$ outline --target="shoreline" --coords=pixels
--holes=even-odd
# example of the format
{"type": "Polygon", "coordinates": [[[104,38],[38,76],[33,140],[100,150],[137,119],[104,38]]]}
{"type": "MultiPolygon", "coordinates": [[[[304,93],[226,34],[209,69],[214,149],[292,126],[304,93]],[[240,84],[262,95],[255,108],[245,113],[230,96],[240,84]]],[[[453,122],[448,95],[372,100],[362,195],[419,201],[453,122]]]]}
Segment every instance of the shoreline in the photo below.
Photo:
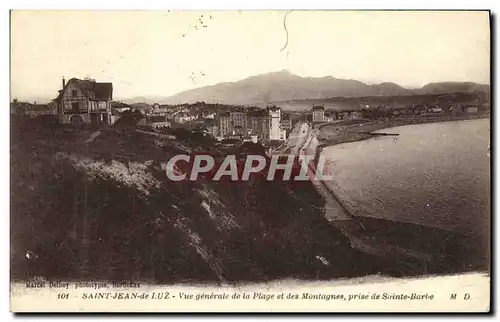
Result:
{"type": "MultiPolygon", "coordinates": [[[[490,119],[490,113],[484,113],[482,114],[459,116],[450,116],[450,115],[438,117],[422,117],[422,116],[407,118],[409,117],[378,121],[373,121],[367,120],[364,123],[362,119],[358,124],[344,124],[344,120],[337,123],[325,123],[313,125],[313,127],[319,131],[317,136],[320,144],[318,145],[317,150],[321,150],[325,147],[346,143],[356,142],[369,139],[378,135],[368,133],[401,126],[425,124],[447,122],[483,119],[490,119]],[[324,133],[323,127],[342,127],[343,132],[335,135],[332,133],[324,133]]],[[[318,151],[315,157],[319,157],[318,151]]]]}
{"type": "MultiPolygon", "coordinates": [[[[422,274],[449,271],[460,272],[489,270],[488,265],[489,258],[487,254],[482,254],[481,247],[474,239],[457,232],[423,226],[417,224],[394,221],[381,218],[359,216],[352,213],[337,192],[328,187],[331,195],[352,220],[333,220],[329,223],[339,229],[351,241],[351,247],[368,254],[387,259],[391,258],[399,263],[394,268],[399,274],[408,269],[417,271],[422,274]],[[461,249],[465,250],[464,255],[456,258],[445,252],[439,251],[439,244],[460,245],[461,249]],[[470,256],[466,254],[477,254],[477,256],[470,256]]],[[[484,114],[473,117],[442,117],[438,119],[418,118],[389,120],[367,123],[350,124],[350,122],[343,122],[314,125],[314,128],[318,130],[316,136],[319,142],[316,151],[315,160],[318,161],[323,149],[329,146],[366,140],[378,136],[368,133],[375,131],[401,126],[443,122],[473,120],[489,118],[489,114],[484,114]],[[332,127],[326,131],[322,128],[332,127]]]]}

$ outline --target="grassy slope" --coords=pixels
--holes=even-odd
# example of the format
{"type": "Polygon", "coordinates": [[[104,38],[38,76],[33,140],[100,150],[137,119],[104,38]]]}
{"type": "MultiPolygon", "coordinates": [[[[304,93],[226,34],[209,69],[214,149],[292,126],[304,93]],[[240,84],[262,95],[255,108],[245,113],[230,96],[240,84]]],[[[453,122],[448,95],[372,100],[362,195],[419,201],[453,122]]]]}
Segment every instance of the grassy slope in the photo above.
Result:
{"type": "Polygon", "coordinates": [[[224,153],[215,147],[187,139],[172,141],[137,132],[129,126],[106,129],[91,142],[81,144],[91,136],[92,131],[78,131],[63,129],[50,129],[29,121],[13,119],[11,125],[11,276],[16,280],[40,275],[49,279],[138,280],[158,283],[246,281],[262,281],[286,277],[308,279],[363,276],[368,274],[415,275],[424,273],[453,272],[483,267],[483,258],[477,266],[467,258],[468,254],[477,254],[473,240],[413,225],[401,224],[374,219],[363,219],[364,230],[352,222],[341,222],[331,225],[323,217],[323,200],[310,183],[267,182],[256,177],[253,181],[235,183],[203,181],[171,183],[167,180],[161,165],[175,154],[206,150],[215,154],[224,153]],[[346,236],[376,240],[381,231],[385,237],[379,242],[415,246],[433,257],[430,265],[401,256],[376,256],[354,249],[346,236]],[[316,256],[323,256],[328,261],[325,265],[316,256]]]}
{"type": "Polygon", "coordinates": [[[12,120],[11,162],[11,274],[14,279],[42,276],[51,279],[92,279],[96,280],[127,279],[167,283],[190,281],[219,282],[223,281],[266,280],[282,277],[313,278],[347,277],[378,273],[383,264],[376,258],[354,250],[341,232],[326,222],[321,209],[323,202],[309,182],[299,186],[259,180],[238,183],[198,181],[173,183],[168,181],[160,165],[171,156],[198,147],[196,142],[174,142],[137,132],[129,127],[105,130],[91,142],[83,143],[91,133],[60,129],[50,130],[26,121],[12,120]],[[316,255],[325,257],[329,262],[327,266],[317,259],[316,255]]]}

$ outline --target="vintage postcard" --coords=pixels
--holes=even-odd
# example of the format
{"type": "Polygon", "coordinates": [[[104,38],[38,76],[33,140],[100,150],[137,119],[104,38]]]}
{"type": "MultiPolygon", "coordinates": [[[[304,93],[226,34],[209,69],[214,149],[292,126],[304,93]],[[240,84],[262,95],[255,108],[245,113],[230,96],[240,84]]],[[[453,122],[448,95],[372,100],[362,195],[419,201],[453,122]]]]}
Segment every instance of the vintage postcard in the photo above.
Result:
{"type": "Polygon", "coordinates": [[[14,11],[10,11],[11,33],[10,172],[10,234],[11,310],[15,312],[488,312],[490,308],[491,207],[490,12],[481,11],[14,11]]]}

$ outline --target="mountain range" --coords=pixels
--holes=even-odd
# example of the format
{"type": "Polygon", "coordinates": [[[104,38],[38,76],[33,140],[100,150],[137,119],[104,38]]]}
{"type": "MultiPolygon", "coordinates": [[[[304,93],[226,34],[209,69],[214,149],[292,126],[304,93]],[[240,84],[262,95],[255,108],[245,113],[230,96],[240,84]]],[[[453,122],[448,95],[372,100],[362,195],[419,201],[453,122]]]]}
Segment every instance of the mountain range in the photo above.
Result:
{"type": "Polygon", "coordinates": [[[253,76],[234,82],[225,82],[214,85],[187,90],[168,97],[136,97],[122,100],[126,103],[136,103],[141,102],[151,104],[157,102],[163,104],[172,104],[193,103],[201,101],[209,103],[215,103],[239,105],[263,105],[286,101],[301,100],[314,100],[335,97],[397,96],[426,95],[453,93],[459,93],[488,92],[490,87],[487,85],[470,82],[448,82],[430,83],[418,89],[409,89],[391,82],[385,82],[378,84],[367,84],[357,80],[347,79],[340,79],[329,76],[318,78],[297,76],[286,70],[253,76]]]}

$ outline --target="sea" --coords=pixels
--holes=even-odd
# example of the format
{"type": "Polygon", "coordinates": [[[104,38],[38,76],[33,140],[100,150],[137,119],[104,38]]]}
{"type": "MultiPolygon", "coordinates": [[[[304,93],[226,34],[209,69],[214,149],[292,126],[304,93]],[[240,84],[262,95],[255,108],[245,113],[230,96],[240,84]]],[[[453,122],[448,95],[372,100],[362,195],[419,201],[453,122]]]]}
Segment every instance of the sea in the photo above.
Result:
{"type": "Polygon", "coordinates": [[[355,215],[378,218],[401,222],[410,223],[452,231],[468,235],[487,235],[490,231],[490,119],[470,120],[402,126],[377,131],[399,136],[377,136],[366,140],[325,147],[322,152],[326,158],[329,171],[333,178],[327,184],[333,189],[350,212],[355,215]]]}

